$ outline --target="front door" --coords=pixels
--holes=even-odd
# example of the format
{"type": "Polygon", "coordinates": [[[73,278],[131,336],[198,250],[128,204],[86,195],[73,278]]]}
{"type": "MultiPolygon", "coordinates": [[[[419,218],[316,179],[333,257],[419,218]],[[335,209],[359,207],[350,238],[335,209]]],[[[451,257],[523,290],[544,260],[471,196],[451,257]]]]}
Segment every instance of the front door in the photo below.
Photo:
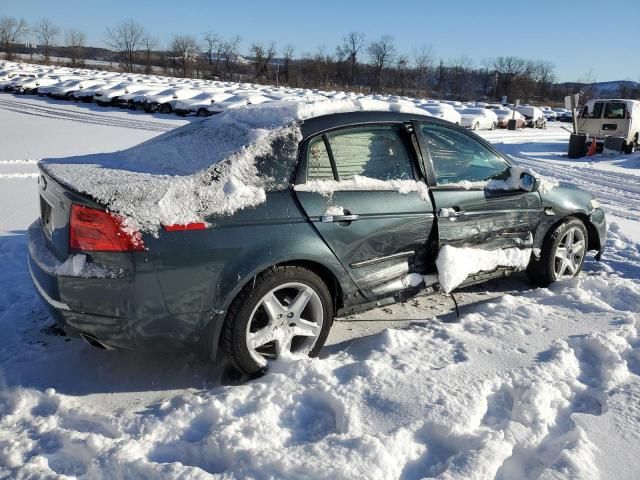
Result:
{"type": "Polygon", "coordinates": [[[306,170],[295,186],[297,198],[314,226],[367,298],[374,299],[392,295],[411,286],[407,274],[421,270],[434,220],[433,207],[426,187],[419,175],[409,133],[403,125],[369,125],[361,127],[337,130],[311,139],[302,146],[300,167],[306,170]]]}
{"type": "Polygon", "coordinates": [[[456,247],[475,247],[489,250],[504,248],[530,246],[531,236],[540,221],[542,212],[540,195],[536,192],[492,190],[486,189],[487,179],[505,172],[509,165],[498,153],[469,134],[447,126],[422,124],[420,130],[435,172],[436,185],[431,187],[437,219],[439,246],[450,245],[456,247]]]}

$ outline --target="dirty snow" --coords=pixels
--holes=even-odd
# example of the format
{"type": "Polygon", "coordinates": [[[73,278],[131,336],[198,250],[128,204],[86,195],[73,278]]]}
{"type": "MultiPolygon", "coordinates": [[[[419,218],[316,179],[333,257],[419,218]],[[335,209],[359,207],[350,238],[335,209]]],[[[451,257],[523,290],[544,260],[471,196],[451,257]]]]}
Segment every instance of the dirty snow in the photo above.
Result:
{"type": "MultiPolygon", "coordinates": [[[[176,355],[101,351],[59,334],[33,289],[25,262],[27,251],[25,229],[39,213],[35,178],[0,178],[0,320],[3,336],[0,346],[0,478],[256,478],[485,479],[544,478],[623,479],[640,478],[640,256],[640,204],[638,200],[638,155],[570,162],[560,154],[566,151],[567,137],[551,128],[547,131],[487,132],[486,136],[520,163],[555,179],[576,183],[593,190],[610,217],[614,218],[602,263],[588,259],[582,276],[541,289],[530,289],[520,275],[459,292],[469,299],[458,321],[449,306],[440,308],[441,297],[419,297],[403,305],[390,306],[335,323],[331,341],[318,359],[288,359],[278,362],[265,377],[239,385],[225,381],[221,368],[176,355]]],[[[51,151],[43,156],[89,153],[88,149],[106,149],[114,142],[137,144],[142,133],[125,126],[93,125],[101,133],[91,145],[74,144],[62,133],[91,128],[80,120],[61,114],[45,121],[62,134],[17,139],[0,130],[2,144],[11,144],[1,161],[40,157],[19,151],[51,151]]],[[[34,123],[46,120],[0,106],[0,122],[28,132],[34,123]]],[[[62,104],[64,110],[84,111],[84,107],[62,104]]],[[[1,174],[9,163],[0,163],[1,174]]]]}
{"type": "Polygon", "coordinates": [[[303,184],[295,185],[295,190],[298,191],[318,193],[326,197],[331,197],[334,192],[341,191],[396,191],[401,194],[405,195],[411,192],[417,192],[422,200],[429,201],[429,190],[425,183],[412,180],[381,180],[358,175],[354,175],[351,179],[338,181],[334,180],[310,180],[303,184]]]}

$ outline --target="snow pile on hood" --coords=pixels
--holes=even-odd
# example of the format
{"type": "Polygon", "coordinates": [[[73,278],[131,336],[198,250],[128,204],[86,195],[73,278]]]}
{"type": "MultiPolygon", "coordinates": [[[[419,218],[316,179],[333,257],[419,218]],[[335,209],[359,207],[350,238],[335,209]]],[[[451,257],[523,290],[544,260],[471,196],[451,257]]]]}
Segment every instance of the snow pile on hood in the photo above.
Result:
{"type": "Polygon", "coordinates": [[[439,251],[436,261],[439,282],[445,292],[450,292],[463,283],[468,276],[476,273],[492,271],[499,267],[510,267],[520,270],[526,269],[532,253],[532,248],[510,248],[494,250],[486,250],[471,248],[460,248],[444,245],[439,251]]]}
{"type": "Polygon", "coordinates": [[[289,179],[277,179],[259,174],[256,159],[268,157],[286,162],[295,162],[297,143],[301,139],[300,122],[313,117],[336,113],[362,111],[395,111],[425,115],[423,110],[401,103],[362,98],[358,99],[305,102],[277,101],[228,111],[209,119],[180,128],[127,150],[114,153],[44,160],[39,164],[44,171],[71,189],[87,194],[114,212],[124,216],[127,226],[154,233],[162,225],[181,224],[204,221],[207,216],[231,214],[241,209],[255,206],[265,201],[267,190],[289,179]],[[284,146],[275,153],[272,147],[277,140],[282,140],[284,146]]]}
{"type": "Polygon", "coordinates": [[[506,190],[504,191],[523,190],[530,191],[533,185],[524,185],[522,176],[526,173],[530,175],[536,179],[538,183],[538,192],[544,194],[559,186],[559,182],[542,177],[529,168],[518,166],[512,166],[509,170],[509,176],[505,178],[491,180],[486,184],[486,188],[490,190],[506,190]]]}

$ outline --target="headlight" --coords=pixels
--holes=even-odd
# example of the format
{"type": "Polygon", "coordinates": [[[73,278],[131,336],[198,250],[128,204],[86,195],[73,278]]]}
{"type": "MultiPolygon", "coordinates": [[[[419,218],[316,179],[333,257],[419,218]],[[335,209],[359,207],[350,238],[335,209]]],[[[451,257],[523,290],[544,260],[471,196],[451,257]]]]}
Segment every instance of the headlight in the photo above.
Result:
{"type": "Polygon", "coordinates": [[[599,201],[595,199],[591,199],[590,203],[592,208],[595,209],[597,209],[601,207],[601,205],[599,201]]]}

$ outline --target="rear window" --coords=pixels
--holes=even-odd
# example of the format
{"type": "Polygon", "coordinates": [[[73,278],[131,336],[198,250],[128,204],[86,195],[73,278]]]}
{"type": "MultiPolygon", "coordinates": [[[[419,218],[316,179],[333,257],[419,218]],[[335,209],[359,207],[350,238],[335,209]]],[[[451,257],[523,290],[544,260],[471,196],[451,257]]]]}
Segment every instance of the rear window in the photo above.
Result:
{"type": "Polygon", "coordinates": [[[626,115],[626,107],[625,103],[621,102],[608,102],[605,109],[604,114],[604,119],[624,119],[626,115]]]}
{"type": "Polygon", "coordinates": [[[593,106],[593,110],[590,110],[588,105],[585,105],[582,113],[581,118],[586,119],[598,119],[602,118],[603,106],[604,106],[603,102],[596,102],[593,106]]]}

